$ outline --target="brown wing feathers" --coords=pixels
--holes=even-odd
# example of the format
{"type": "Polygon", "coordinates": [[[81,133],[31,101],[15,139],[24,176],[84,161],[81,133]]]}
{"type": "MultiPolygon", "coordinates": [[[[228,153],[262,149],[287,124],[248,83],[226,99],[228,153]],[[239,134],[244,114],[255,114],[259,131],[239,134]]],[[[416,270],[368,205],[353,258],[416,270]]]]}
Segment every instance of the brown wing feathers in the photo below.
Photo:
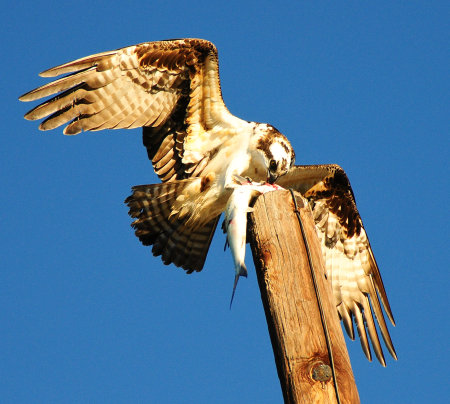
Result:
{"type": "Polygon", "coordinates": [[[395,359],[397,358],[381,308],[380,300],[389,319],[395,325],[392,313],[380,274],[355,203],[354,195],[345,172],[338,165],[319,165],[315,166],[296,166],[286,176],[279,179],[278,183],[283,186],[298,189],[310,202],[324,256],[327,275],[331,282],[339,315],[350,338],[354,339],[353,318],[355,322],[363,350],[370,361],[372,356],[369,345],[369,338],[374,351],[381,364],[385,365],[385,360],[375,325],[375,318],[378,323],[381,334],[389,351],[395,359]]]}
{"type": "MultiPolygon", "coordinates": [[[[27,113],[24,118],[32,120],[45,118],[39,129],[48,130],[67,124],[63,133],[68,134],[105,129],[143,127],[143,142],[156,173],[164,184],[136,186],[127,200],[136,234],[144,245],[153,245],[153,254],[162,256],[163,262],[183,267],[188,273],[201,270],[219,217],[192,232],[181,220],[170,218],[172,205],[177,195],[190,178],[200,176],[209,159],[208,142],[204,142],[203,157],[183,162],[185,138],[190,134],[190,124],[197,124],[205,128],[228,113],[221,98],[216,49],[210,42],[196,39],[184,39],[147,43],[89,56],[44,71],[40,76],[49,77],[68,75],[24,94],[19,100],[28,101],[53,96],[27,113]]],[[[369,338],[378,359],[384,366],[385,362],[375,325],[374,315],[389,352],[396,358],[396,354],[385,322],[381,305],[394,325],[394,320],[379,271],[357,209],[353,193],[345,172],[338,165],[318,165],[314,166],[297,166],[278,181],[279,185],[296,189],[309,199],[322,245],[327,274],[331,281],[339,315],[349,336],[354,339],[354,319],[365,355],[371,360],[369,338]]]]}
{"type": "MultiPolygon", "coordinates": [[[[312,210],[316,210],[314,204],[318,201],[324,201],[328,213],[328,221],[334,216],[339,222],[341,234],[337,235],[332,242],[326,233],[324,242],[328,248],[334,248],[338,238],[342,240],[344,253],[347,258],[355,262],[356,267],[362,267],[365,271],[355,276],[353,270],[349,266],[345,281],[354,299],[353,306],[346,304],[347,297],[342,295],[342,302],[338,310],[341,317],[343,317],[343,312],[347,310],[348,316],[354,316],[363,350],[370,361],[371,355],[366,333],[366,328],[375,353],[380,362],[385,366],[385,361],[372,314],[372,309],[379,324],[381,333],[388,349],[395,359],[396,354],[388,331],[374,286],[374,280],[376,287],[385,306],[385,311],[394,324],[393,318],[376,261],[372,260],[373,256],[360,216],[355,204],[354,195],[345,172],[339,167],[335,167],[331,173],[320,182],[304,194],[312,203],[312,210]],[[358,289],[363,293],[356,293],[358,289]]],[[[326,263],[327,269],[331,268],[330,272],[334,271],[333,264],[326,263]]],[[[333,254],[335,259],[338,254],[333,254]]],[[[341,256],[338,260],[342,260],[341,256]]]]}
{"type": "Polygon", "coordinates": [[[172,115],[168,118],[164,124],[157,127],[143,127],[143,144],[147,149],[148,157],[152,162],[155,172],[163,182],[170,181],[174,179],[180,180],[188,177],[185,164],[182,163],[183,153],[183,143],[186,135],[187,125],[185,121],[186,114],[186,110],[189,100],[188,96],[184,96],[179,99],[172,115]]]}
{"type": "MultiPolygon", "coordinates": [[[[208,160],[208,156],[196,162],[183,164],[184,141],[188,131],[188,113],[204,116],[203,95],[201,90],[206,58],[210,55],[216,64],[211,69],[217,69],[217,51],[212,43],[197,39],[176,40],[145,43],[85,57],[44,71],[41,76],[46,77],[65,76],[23,95],[19,100],[30,101],[55,95],[25,114],[26,119],[34,120],[45,118],[39,129],[48,130],[66,124],[64,134],[76,134],[84,130],[92,131],[104,129],[143,127],[143,142],[156,173],[163,182],[181,180],[200,175],[208,160]]],[[[153,253],[161,256],[166,264],[172,262],[190,272],[202,269],[208,248],[217,223],[217,218],[194,232],[178,220],[169,220],[171,205],[182,182],[178,182],[168,186],[161,184],[135,187],[132,194],[126,201],[130,208],[130,215],[136,218],[133,224],[136,234],[145,245],[153,245],[153,253]]],[[[216,87],[215,94],[221,94],[217,70],[213,81],[208,84],[216,87]]]]}
{"type": "Polygon", "coordinates": [[[355,202],[353,192],[345,172],[341,169],[336,169],[332,174],[326,177],[320,182],[306,191],[304,196],[308,198],[312,201],[321,200],[325,200],[326,205],[329,210],[336,215],[340,225],[345,232],[348,238],[352,238],[355,234],[359,235],[361,230],[362,225],[358,211],[355,202]]]}
{"type": "MultiPolygon", "coordinates": [[[[181,163],[183,148],[183,142],[187,130],[188,110],[204,118],[203,94],[199,90],[204,72],[204,62],[209,55],[217,62],[217,51],[213,44],[207,41],[198,39],[182,39],[182,40],[151,42],[89,56],[44,71],[40,76],[53,77],[63,74],[68,75],[29,92],[19,98],[23,101],[31,101],[60,93],[34,108],[25,115],[26,119],[33,120],[47,118],[40,124],[40,129],[47,130],[66,124],[64,134],[76,134],[84,130],[94,131],[104,129],[111,129],[144,127],[144,144],[147,148],[150,159],[154,158],[167,136],[171,142],[172,148],[166,143],[154,162],[156,172],[163,181],[186,178],[191,175],[184,175],[181,163]],[[172,154],[174,162],[167,159],[161,160],[168,153],[172,154]]],[[[220,98],[220,87],[217,70],[214,83],[220,98]]]]}

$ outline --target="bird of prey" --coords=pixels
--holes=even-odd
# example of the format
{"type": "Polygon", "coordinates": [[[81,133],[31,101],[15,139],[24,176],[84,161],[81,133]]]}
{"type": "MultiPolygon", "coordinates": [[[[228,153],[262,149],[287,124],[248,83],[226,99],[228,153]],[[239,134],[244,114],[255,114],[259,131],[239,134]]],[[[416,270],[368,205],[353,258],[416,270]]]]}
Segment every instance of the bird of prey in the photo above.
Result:
{"type": "Polygon", "coordinates": [[[154,256],[161,255],[163,262],[184,268],[187,272],[201,271],[219,218],[233,192],[233,179],[236,175],[258,182],[278,183],[282,186],[296,189],[310,200],[325,259],[327,276],[331,280],[338,312],[350,337],[354,338],[353,318],[356,324],[366,356],[371,359],[366,329],[377,357],[384,366],[385,362],[372,315],[373,310],[383,338],[391,354],[396,356],[381,309],[381,303],[392,323],[393,319],[380,274],[358,212],[347,176],[340,167],[332,165],[308,166],[294,166],[295,153],[286,137],[271,125],[245,121],[231,114],[223,103],[220,86],[217,50],[211,42],[199,39],[180,39],[145,43],[89,56],[43,71],[40,75],[44,77],[64,76],[27,93],[20,97],[20,101],[30,101],[53,96],[24,115],[27,120],[44,119],[38,128],[48,130],[67,124],[63,132],[67,135],[106,129],[143,128],[143,143],[156,173],[163,183],[135,186],[131,195],[126,199],[136,235],[144,245],[151,245],[154,256]]]}

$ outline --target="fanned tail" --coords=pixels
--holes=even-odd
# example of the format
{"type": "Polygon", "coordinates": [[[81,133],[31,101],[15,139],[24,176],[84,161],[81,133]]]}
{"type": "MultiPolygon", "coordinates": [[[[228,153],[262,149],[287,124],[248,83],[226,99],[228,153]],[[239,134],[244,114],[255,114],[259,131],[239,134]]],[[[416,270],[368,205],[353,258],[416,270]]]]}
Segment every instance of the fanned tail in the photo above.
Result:
{"type": "Polygon", "coordinates": [[[136,219],[132,224],[136,235],[143,244],[148,246],[153,245],[152,252],[155,256],[161,255],[163,262],[167,265],[171,263],[184,269],[189,273],[202,270],[206,257],[219,217],[213,219],[201,227],[191,230],[191,226],[186,226],[184,220],[177,218],[177,216],[171,217],[173,205],[185,186],[197,179],[174,181],[167,183],[133,186],[133,193],[124,201],[129,207],[129,215],[136,219]]]}

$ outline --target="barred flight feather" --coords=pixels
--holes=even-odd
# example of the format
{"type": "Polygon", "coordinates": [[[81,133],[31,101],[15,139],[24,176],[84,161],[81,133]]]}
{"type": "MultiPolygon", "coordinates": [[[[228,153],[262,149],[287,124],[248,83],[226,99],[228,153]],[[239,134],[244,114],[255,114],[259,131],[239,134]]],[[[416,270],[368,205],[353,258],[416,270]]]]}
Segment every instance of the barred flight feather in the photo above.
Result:
{"type": "Polygon", "coordinates": [[[183,268],[189,273],[202,270],[211,241],[218,221],[218,217],[214,218],[204,226],[194,230],[189,226],[185,226],[184,221],[177,218],[170,219],[172,212],[172,207],[186,185],[191,184],[194,180],[185,180],[166,183],[137,186],[133,187],[133,193],[124,201],[129,207],[129,215],[136,219],[132,224],[136,235],[144,245],[153,245],[152,251],[155,256],[161,255],[163,261],[166,265],[172,263],[183,268]]]}
{"type": "Polygon", "coordinates": [[[354,319],[363,351],[370,361],[372,356],[369,344],[370,339],[375,354],[382,365],[386,363],[375,324],[377,322],[383,339],[390,354],[396,359],[398,359],[381,309],[380,300],[389,319],[395,325],[392,313],[378,268],[373,256],[372,250],[356,206],[353,192],[345,172],[338,165],[311,165],[307,166],[296,166],[286,175],[277,181],[279,185],[299,191],[309,200],[316,226],[318,236],[322,246],[326,274],[331,283],[337,309],[346,331],[351,339],[355,338],[353,323],[354,319]]]}
{"type": "Polygon", "coordinates": [[[32,101],[51,96],[24,115],[29,120],[43,119],[39,129],[48,130],[65,125],[63,134],[74,135],[84,131],[143,127],[143,144],[162,184],[137,186],[126,201],[136,234],[144,245],[153,245],[153,254],[161,255],[163,262],[183,267],[188,273],[201,270],[220,214],[224,209],[231,194],[228,185],[232,175],[249,177],[254,181],[278,180],[279,185],[296,189],[310,200],[326,264],[326,271],[331,282],[338,312],[350,337],[354,338],[353,319],[366,355],[370,360],[369,338],[380,363],[385,363],[375,326],[372,309],[384,340],[392,356],[396,356],[383,315],[382,306],[393,324],[393,318],[382,280],[354,200],[354,196],[345,172],[337,165],[297,166],[284,176],[294,162],[295,154],[288,140],[272,126],[243,120],[229,113],[222,99],[219,75],[217,50],[212,43],[199,39],[181,39],[144,43],[84,57],[41,72],[42,77],[66,75],[21,96],[21,101],[32,101]],[[276,172],[269,171],[273,161],[276,172]]]}

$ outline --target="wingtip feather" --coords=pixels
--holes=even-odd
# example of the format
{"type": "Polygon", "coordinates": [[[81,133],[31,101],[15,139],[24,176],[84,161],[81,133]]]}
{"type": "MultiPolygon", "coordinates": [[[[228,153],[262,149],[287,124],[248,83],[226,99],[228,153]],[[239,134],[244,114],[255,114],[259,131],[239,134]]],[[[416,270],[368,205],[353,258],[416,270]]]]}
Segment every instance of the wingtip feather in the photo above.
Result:
{"type": "Polygon", "coordinates": [[[364,320],[359,305],[355,302],[352,310],[355,320],[356,326],[360,340],[361,346],[366,357],[371,363],[372,360],[372,356],[368,341],[366,330],[364,324],[364,320]]]}
{"type": "Polygon", "coordinates": [[[370,305],[369,299],[366,295],[363,302],[363,308],[364,312],[363,313],[365,320],[366,327],[369,334],[369,337],[371,341],[373,349],[377,358],[383,367],[385,367],[386,363],[384,355],[378,335],[375,324],[370,305]]]}
{"type": "Polygon", "coordinates": [[[385,320],[383,314],[378,296],[375,290],[375,286],[371,275],[369,278],[370,281],[369,286],[369,293],[371,297],[370,301],[373,309],[374,314],[381,332],[382,337],[389,352],[396,361],[397,357],[393,343],[391,339],[389,331],[385,320]]]}
{"type": "Polygon", "coordinates": [[[50,68],[39,73],[39,77],[55,77],[63,74],[75,72],[94,65],[106,57],[112,56],[118,52],[115,50],[95,54],[85,57],[74,60],[60,65],[50,68]]]}
{"type": "Polygon", "coordinates": [[[28,93],[23,94],[20,96],[18,98],[19,101],[24,102],[32,101],[32,100],[29,96],[30,92],[26,92],[28,93]]]}

